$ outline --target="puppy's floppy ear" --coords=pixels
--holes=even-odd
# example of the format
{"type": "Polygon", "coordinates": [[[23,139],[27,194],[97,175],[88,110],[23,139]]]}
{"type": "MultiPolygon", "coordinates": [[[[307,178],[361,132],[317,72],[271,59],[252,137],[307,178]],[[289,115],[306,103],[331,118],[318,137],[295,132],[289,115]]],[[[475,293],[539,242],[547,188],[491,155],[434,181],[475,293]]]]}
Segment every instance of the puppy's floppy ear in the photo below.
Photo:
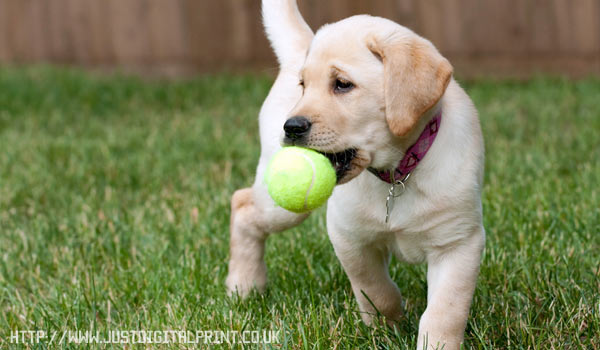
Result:
{"type": "Polygon", "coordinates": [[[384,86],[386,119],[390,129],[395,136],[403,136],[409,133],[416,125],[420,117],[438,102],[443,95],[451,78],[453,69],[449,62],[439,53],[431,43],[424,39],[412,35],[408,36],[395,33],[384,38],[371,37],[367,38],[367,47],[384,62],[384,86]]]}

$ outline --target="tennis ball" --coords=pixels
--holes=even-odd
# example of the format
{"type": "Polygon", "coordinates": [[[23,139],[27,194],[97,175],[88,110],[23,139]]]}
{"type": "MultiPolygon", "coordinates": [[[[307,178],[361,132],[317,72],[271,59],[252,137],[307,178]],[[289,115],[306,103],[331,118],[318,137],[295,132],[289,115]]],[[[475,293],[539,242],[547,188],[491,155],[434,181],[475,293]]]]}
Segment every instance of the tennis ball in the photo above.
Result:
{"type": "Polygon", "coordinates": [[[273,156],[269,164],[265,178],[269,193],[276,204],[292,212],[300,213],[312,210],[322,205],[330,196],[337,181],[335,171],[327,157],[313,150],[292,146],[283,148],[273,156]]]}

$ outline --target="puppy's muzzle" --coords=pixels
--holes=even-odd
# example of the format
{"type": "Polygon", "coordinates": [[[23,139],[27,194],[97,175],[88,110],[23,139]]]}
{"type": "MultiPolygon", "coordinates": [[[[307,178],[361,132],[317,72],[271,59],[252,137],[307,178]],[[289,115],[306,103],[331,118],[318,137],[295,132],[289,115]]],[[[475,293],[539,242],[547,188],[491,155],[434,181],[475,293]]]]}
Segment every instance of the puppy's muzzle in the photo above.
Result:
{"type": "Polygon", "coordinates": [[[294,116],[286,121],[283,127],[285,134],[285,138],[290,141],[294,142],[300,141],[307,136],[310,130],[312,124],[306,117],[300,116],[294,116]]]}

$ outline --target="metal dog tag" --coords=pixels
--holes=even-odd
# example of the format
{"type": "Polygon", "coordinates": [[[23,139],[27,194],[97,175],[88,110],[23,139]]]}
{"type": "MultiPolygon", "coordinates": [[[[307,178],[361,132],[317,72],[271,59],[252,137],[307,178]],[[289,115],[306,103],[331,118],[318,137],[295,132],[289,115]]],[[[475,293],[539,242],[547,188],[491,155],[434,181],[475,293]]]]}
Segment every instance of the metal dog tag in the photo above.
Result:
{"type": "MultiPolygon", "coordinates": [[[[388,194],[386,198],[386,210],[385,223],[389,223],[389,219],[393,206],[393,202],[394,198],[398,197],[404,193],[406,189],[405,184],[406,180],[411,176],[409,172],[403,179],[393,182],[388,191],[388,194]],[[399,188],[401,190],[397,193],[396,193],[399,188]]],[[[390,179],[394,178],[393,171],[390,174],[390,179]]]]}

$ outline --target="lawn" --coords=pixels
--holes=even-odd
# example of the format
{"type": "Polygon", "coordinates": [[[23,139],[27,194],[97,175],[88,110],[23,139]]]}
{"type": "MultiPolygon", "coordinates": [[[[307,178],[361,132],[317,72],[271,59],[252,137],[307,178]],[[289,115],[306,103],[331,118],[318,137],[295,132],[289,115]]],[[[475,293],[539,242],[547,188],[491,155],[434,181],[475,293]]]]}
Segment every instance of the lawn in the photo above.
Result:
{"type": "MultiPolygon", "coordinates": [[[[235,189],[251,185],[259,152],[257,113],[273,79],[265,75],[214,75],[183,81],[147,81],[125,76],[102,76],[64,68],[0,68],[0,348],[46,348],[48,341],[32,345],[11,344],[11,330],[65,331],[70,330],[279,330],[281,342],[273,348],[311,349],[352,348],[406,349],[414,347],[419,316],[426,306],[426,266],[393,262],[391,273],[406,299],[406,318],[396,330],[366,327],[360,320],[349,283],[327,238],[323,208],[299,227],[269,239],[266,256],[270,282],[267,292],[244,301],[226,297],[224,283],[227,272],[229,199],[235,189]]],[[[487,244],[466,334],[469,347],[483,349],[600,349],[600,79],[574,80],[540,77],[525,82],[481,80],[462,83],[478,107],[486,143],[486,168],[483,201],[487,244]]],[[[63,348],[99,348],[67,344],[63,348]]],[[[161,348],[185,348],[177,344],[161,348]]],[[[220,344],[210,348],[229,348],[220,344]]]]}

